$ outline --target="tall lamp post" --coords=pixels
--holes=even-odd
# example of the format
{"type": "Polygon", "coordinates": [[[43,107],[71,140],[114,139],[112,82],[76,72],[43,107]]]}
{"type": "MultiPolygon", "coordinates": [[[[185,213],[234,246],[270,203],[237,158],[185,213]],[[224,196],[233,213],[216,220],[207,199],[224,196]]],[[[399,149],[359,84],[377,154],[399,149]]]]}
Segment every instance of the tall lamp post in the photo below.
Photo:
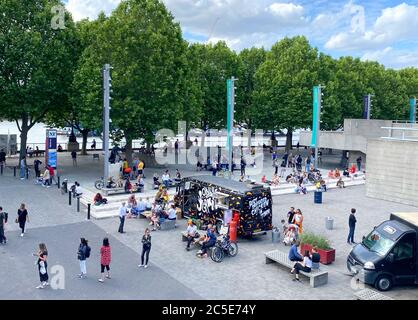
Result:
{"type": "Polygon", "coordinates": [[[231,79],[227,79],[227,138],[228,158],[230,175],[230,179],[233,172],[233,137],[234,133],[233,131],[234,123],[235,91],[235,81],[239,80],[232,76],[231,79]]]}
{"type": "Polygon", "coordinates": [[[417,109],[417,98],[415,97],[411,98],[410,99],[410,120],[412,126],[416,121],[417,109]]]}
{"type": "Polygon", "coordinates": [[[318,153],[319,149],[320,131],[320,124],[322,100],[322,88],[326,88],[323,86],[319,85],[313,87],[313,119],[312,132],[311,147],[315,147],[315,156],[314,163],[315,169],[318,169],[318,153]]]}
{"type": "Polygon", "coordinates": [[[112,68],[109,64],[105,64],[103,71],[103,86],[104,90],[103,111],[103,122],[104,120],[103,129],[103,137],[104,159],[104,183],[106,184],[109,178],[109,159],[110,155],[109,148],[110,123],[110,103],[111,95],[110,97],[111,89],[111,80],[110,71],[112,68]]]}

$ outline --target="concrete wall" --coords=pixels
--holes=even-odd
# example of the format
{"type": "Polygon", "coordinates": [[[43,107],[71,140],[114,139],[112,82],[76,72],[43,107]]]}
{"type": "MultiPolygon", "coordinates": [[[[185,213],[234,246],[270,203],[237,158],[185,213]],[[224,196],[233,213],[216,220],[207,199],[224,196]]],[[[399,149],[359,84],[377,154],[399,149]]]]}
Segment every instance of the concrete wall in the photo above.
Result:
{"type": "Polygon", "coordinates": [[[410,205],[418,206],[418,142],[403,141],[379,139],[372,139],[368,141],[366,173],[367,177],[366,182],[366,193],[369,197],[392,201],[410,205]]]}
{"type": "MultiPolygon", "coordinates": [[[[344,131],[321,131],[319,143],[320,148],[329,148],[341,150],[345,150],[358,151],[366,154],[367,148],[367,140],[373,138],[378,138],[389,135],[389,130],[380,128],[385,127],[392,127],[392,120],[377,120],[355,119],[344,119],[344,131]]],[[[300,144],[309,146],[311,142],[312,132],[308,131],[302,131],[300,134],[300,144]]]]}

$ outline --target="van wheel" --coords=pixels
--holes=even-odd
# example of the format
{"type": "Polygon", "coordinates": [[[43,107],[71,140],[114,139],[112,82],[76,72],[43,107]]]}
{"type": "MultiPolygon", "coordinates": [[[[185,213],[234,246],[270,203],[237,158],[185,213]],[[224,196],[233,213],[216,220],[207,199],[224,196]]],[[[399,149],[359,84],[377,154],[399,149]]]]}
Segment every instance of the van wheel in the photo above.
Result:
{"type": "Polygon", "coordinates": [[[388,275],[383,275],[378,277],[375,283],[375,287],[380,291],[387,291],[391,289],[392,285],[393,285],[392,280],[388,275]]]}

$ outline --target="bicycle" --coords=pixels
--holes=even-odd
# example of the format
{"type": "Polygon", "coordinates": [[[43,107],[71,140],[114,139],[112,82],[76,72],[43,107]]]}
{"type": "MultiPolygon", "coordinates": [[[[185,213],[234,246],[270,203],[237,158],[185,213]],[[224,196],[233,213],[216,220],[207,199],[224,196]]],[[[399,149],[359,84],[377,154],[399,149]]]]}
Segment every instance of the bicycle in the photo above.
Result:
{"type": "Polygon", "coordinates": [[[219,263],[222,262],[225,256],[235,257],[238,253],[238,246],[235,242],[231,242],[230,239],[229,235],[224,235],[226,236],[223,236],[222,240],[217,240],[217,241],[214,247],[211,252],[211,259],[215,262],[219,263]]]}
{"type": "MultiPolygon", "coordinates": [[[[101,177],[101,179],[95,181],[95,188],[99,190],[101,190],[107,186],[107,185],[104,180],[104,177],[101,177]]],[[[111,188],[116,188],[117,186],[117,185],[113,180],[112,178],[111,183],[111,188]]]]}

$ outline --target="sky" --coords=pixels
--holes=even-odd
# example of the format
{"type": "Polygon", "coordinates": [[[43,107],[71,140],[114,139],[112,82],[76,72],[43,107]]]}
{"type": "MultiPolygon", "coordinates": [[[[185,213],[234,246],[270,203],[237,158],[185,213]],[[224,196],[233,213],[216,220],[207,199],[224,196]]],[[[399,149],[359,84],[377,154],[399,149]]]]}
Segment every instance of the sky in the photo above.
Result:
{"type": "MultiPolygon", "coordinates": [[[[216,42],[223,39],[232,49],[237,51],[255,46],[268,49],[277,41],[287,36],[304,35],[309,39],[310,43],[321,51],[336,58],[347,55],[380,62],[390,68],[418,67],[418,0],[403,1],[385,0],[369,0],[365,1],[347,0],[328,1],[324,0],[292,0],[288,1],[274,0],[162,0],[182,27],[184,38],[191,42],[216,42]]],[[[109,15],[121,0],[63,0],[76,21],[86,18],[95,19],[101,10],[109,15]]]]}

